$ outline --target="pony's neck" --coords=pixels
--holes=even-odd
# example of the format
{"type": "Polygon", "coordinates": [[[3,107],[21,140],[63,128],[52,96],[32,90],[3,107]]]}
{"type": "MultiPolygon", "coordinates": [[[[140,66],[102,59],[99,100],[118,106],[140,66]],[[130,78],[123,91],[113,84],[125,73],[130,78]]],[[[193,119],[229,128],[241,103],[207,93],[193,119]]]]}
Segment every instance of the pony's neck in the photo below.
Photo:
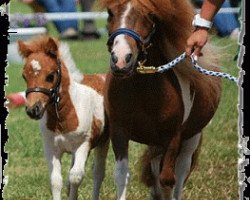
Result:
{"type": "Polygon", "coordinates": [[[60,87],[59,94],[60,100],[58,104],[58,108],[57,113],[58,111],[58,115],[57,117],[56,111],[56,107],[54,103],[49,105],[48,104],[47,113],[47,127],[51,130],[55,132],[66,133],[74,130],[77,126],[78,122],[76,114],[75,109],[71,100],[69,92],[70,81],[73,81],[70,77],[67,70],[63,64],[62,67],[62,74],[60,87]]]}
{"type": "Polygon", "coordinates": [[[158,22],[157,24],[156,22],[156,30],[154,35],[152,38],[152,45],[147,51],[148,54],[147,59],[147,65],[159,66],[171,61],[185,51],[185,43],[188,37],[188,34],[184,35],[178,40],[175,39],[176,36],[170,31],[166,24],[158,22]]]}

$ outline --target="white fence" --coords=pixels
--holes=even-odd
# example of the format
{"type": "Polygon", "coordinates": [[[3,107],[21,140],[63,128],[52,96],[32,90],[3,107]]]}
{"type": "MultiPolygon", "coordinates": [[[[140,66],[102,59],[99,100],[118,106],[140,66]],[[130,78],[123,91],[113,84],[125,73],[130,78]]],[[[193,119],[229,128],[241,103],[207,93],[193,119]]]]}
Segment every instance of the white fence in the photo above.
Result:
{"type": "MultiPolygon", "coordinates": [[[[49,21],[54,20],[63,20],[80,19],[106,19],[108,16],[107,12],[59,12],[55,13],[44,13],[45,18],[49,21]]],[[[218,13],[238,13],[240,9],[238,8],[221,8],[218,13]]],[[[23,14],[23,16],[28,18],[33,16],[35,14],[23,14]]],[[[11,14],[10,14],[10,20],[15,15],[11,14]]],[[[200,10],[201,9],[196,9],[197,14],[200,10]]]]}

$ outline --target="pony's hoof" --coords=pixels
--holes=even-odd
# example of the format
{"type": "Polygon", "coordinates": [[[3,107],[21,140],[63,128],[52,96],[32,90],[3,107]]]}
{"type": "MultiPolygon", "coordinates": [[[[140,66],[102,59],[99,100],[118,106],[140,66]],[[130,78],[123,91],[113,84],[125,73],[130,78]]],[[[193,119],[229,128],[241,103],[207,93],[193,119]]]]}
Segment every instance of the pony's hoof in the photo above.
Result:
{"type": "Polygon", "coordinates": [[[159,178],[160,184],[162,188],[169,187],[172,189],[174,187],[175,183],[175,178],[174,173],[172,176],[170,175],[166,177],[167,176],[162,177],[164,176],[160,175],[160,180],[159,178]]]}

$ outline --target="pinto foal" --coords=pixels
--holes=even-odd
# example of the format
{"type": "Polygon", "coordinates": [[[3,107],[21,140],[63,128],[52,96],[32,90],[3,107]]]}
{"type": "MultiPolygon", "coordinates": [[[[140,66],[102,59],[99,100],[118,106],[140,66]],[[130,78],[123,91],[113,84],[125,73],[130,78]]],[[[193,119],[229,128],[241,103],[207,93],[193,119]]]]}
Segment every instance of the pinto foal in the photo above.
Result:
{"type": "MultiPolygon", "coordinates": [[[[193,168],[201,141],[201,134],[202,130],[212,118],[218,106],[221,93],[221,82],[219,78],[203,75],[193,69],[190,60],[186,60],[164,73],[156,73],[151,66],[157,67],[170,62],[185,51],[185,44],[192,31],[191,23],[195,12],[188,0],[122,0],[118,1],[108,0],[101,0],[103,6],[107,8],[109,14],[107,27],[109,32],[108,46],[110,53],[110,72],[107,76],[104,98],[105,106],[109,120],[110,132],[112,144],[116,158],[116,164],[115,179],[117,187],[118,200],[126,200],[126,188],[129,176],[128,163],[128,155],[129,139],[150,146],[144,157],[144,181],[151,189],[151,200],[158,200],[181,199],[184,184],[193,168]]],[[[201,64],[212,70],[219,70],[212,63],[211,54],[207,51],[201,64]]]]}
{"type": "Polygon", "coordinates": [[[23,71],[23,77],[26,82],[27,86],[26,94],[27,98],[26,105],[26,113],[33,119],[40,120],[40,129],[43,137],[44,149],[48,164],[53,200],[61,200],[61,191],[63,184],[61,172],[61,158],[64,152],[72,154],[72,166],[69,173],[68,182],[68,192],[67,194],[69,199],[77,199],[78,193],[78,188],[83,180],[85,164],[91,149],[95,150],[94,171],[93,169],[94,181],[93,200],[99,200],[99,192],[105,173],[105,161],[107,154],[109,142],[108,135],[108,129],[105,116],[103,104],[103,87],[105,80],[105,76],[99,75],[82,75],[76,68],[71,58],[68,47],[52,38],[48,37],[38,37],[28,43],[21,41],[18,42],[20,54],[25,58],[25,63],[23,71]]]}

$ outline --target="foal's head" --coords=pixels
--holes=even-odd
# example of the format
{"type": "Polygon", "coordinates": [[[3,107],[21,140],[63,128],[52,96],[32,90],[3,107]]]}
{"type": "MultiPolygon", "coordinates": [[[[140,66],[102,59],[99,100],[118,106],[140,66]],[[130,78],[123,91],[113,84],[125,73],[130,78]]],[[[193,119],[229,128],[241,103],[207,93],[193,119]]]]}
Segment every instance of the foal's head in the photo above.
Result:
{"type": "Polygon", "coordinates": [[[25,64],[23,70],[23,77],[27,85],[26,95],[27,99],[26,107],[26,111],[29,116],[34,119],[38,119],[42,118],[44,112],[48,104],[54,101],[55,95],[58,95],[56,90],[59,89],[60,79],[60,73],[62,73],[57,70],[61,67],[58,59],[58,48],[57,43],[54,39],[47,37],[42,37],[37,39],[26,44],[26,43],[20,40],[18,42],[19,49],[20,53],[25,59],[25,64]]]}
{"type": "Polygon", "coordinates": [[[148,46],[151,38],[154,32],[154,24],[152,15],[144,14],[137,9],[135,9],[133,3],[129,1],[125,1],[122,3],[115,3],[108,5],[108,15],[109,13],[108,22],[108,30],[110,37],[107,44],[111,53],[111,57],[110,61],[111,69],[113,74],[122,76],[127,75],[131,75],[135,69],[135,66],[137,66],[138,61],[143,60],[143,54],[145,50],[148,46]]]}

